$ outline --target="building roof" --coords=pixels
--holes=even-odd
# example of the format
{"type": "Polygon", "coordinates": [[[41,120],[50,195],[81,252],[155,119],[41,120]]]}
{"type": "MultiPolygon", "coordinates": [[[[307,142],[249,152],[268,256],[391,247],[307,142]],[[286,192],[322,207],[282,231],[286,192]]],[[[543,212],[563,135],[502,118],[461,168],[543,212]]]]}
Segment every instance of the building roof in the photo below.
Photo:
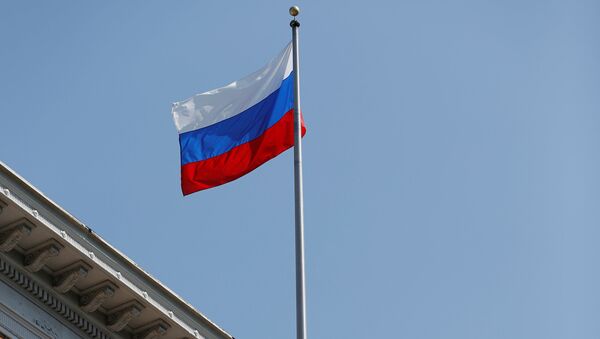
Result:
{"type": "MultiPolygon", "coordinates": [[[[35,284],[62,305],[59,309],[69,309],[61,314],[66,322],[93,337],[104,338],[206,338],[233,338],[230,335],[122,253],[4,164],[0,161],[0,270],[10,271],[2,267],[8,267],[26,278],[15,280],[16,273],[4,274],[27,290],[29,285],[35,284]],[[20,282],[25,279],[31,279],[31,283],[20,282]]],[[[48,306],[48,302],[43,296],[36,299],[48,306]]]]}

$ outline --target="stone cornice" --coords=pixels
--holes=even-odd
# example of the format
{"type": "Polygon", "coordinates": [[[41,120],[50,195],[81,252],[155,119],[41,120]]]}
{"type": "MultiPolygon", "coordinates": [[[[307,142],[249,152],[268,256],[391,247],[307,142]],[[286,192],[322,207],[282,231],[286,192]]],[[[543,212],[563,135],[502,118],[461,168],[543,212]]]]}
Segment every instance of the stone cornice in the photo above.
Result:
{"type": "MultiPolygon", "coordinates": [[[[224,339],[232,337],[148,274],[76,219],[69,214],[0,162],[0,206],[5,210],[17,211],[19,215],[29,221],[28,228],[13,231],[8,235],[14,238],[23,237],[27,231],[33,229],[34,235],[47,234],[49,238],[33,246],[22,246],[7,242],[6,249],[17,251],[26,258],[22,267],[30,271],[26,274],[49,274],[54,277],[54,292],[74,294],[79,296],[80,300],[94,299],[94,305],[80,304],[79,309],[84,312],[100,312],[108,318],[121,320],[119,324],[105,324],[109,329],[120,330],[124,329],[130,335],[141,337],[141,333],[164,336],[166,338],[187,338],[224,339]],[[130,310],[127,314],[109,314],[110,310],[100,305],[114,294],[117,289],[119,298],[128,298],[122,302],[136,302],[140,305],[146,305],[141,309],[130,310]],[[90,295],[83,295],[82,287],[87,290],[87,286],[74,286],[81,280],[85,281],[87,275],[92,275],[98,278],[98,274],[103,274],[104,280],[118,288],[106,288],[102,290],[85,291],[90,295]],[[66,263],[54,271],[45,265],[60,256],[63,247],[71,253],[78,253],[72,260],[77,260],[80,264],[66,263]],[[163,324],[148,331],[147,324],[138,324],[132,327],[128,323],[136,318],[140,312],[156,314],[154,321],[163,324]]],[[[0,233],[8,229],[4,224],[0,223],[0,233]]]]}
{"type": "Polygon", "coordinates": [[[111,339],[112,337],[99,328],[85,317],[66,304],[49,290],[30,278],[28,274],[16,268],[4,257],[0,255],[0,273],[34,298],[61,316],[65,320],[92,338],[105,339],[111,339]]]}

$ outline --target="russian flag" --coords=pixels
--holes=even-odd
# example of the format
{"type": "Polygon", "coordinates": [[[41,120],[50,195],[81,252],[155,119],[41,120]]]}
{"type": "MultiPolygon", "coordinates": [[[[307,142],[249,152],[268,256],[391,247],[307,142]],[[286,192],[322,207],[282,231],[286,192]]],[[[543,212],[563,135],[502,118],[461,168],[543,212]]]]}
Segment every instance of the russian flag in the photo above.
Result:
{"type": "MultiPolygon", "coordinates": [[[[290,43],[277,56],[261,69],[224,87],[196,95],[186,100],[173,104],[172,115],[179,134],[181,161],[181,179],[182,191],[184,195],[221,185],[241,177],[294,145],[294,77],[292,57],[292,44],[290,43]]],[[[307,130],[302,121],[302,136],[307,130]]]]}

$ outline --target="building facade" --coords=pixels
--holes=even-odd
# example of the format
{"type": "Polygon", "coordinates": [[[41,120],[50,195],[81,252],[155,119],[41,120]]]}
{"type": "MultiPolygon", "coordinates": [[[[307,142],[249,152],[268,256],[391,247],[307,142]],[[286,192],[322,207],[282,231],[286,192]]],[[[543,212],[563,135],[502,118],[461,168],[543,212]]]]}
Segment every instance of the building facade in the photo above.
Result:
{"type": "Polygon", "coordinates": [[[0,161],[0,338],[62,338],[137,339],[166,338],[231,339],[231,336],[155,279],[97,235],[90,229],[44,195],[0,161]]]}

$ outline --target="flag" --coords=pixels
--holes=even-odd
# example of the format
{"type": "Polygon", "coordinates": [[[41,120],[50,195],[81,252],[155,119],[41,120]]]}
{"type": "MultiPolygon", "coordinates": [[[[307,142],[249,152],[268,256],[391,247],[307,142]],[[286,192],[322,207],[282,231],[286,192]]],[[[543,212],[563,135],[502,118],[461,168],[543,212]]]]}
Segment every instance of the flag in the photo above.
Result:
{"type": "MultiPolygon", "coordinates": [[[[184,195],[221,185],[241,177],[294,145],[294,77],[292,57],[292,44],[290,43],[277,56],[261,69],[224,87],[196,95],[186,100],[173,104],[172,113],[179,136],[181,163],[181,186],[184,195]]],[[[302,121],[302,136],[307,131],[302,121]]]]}

